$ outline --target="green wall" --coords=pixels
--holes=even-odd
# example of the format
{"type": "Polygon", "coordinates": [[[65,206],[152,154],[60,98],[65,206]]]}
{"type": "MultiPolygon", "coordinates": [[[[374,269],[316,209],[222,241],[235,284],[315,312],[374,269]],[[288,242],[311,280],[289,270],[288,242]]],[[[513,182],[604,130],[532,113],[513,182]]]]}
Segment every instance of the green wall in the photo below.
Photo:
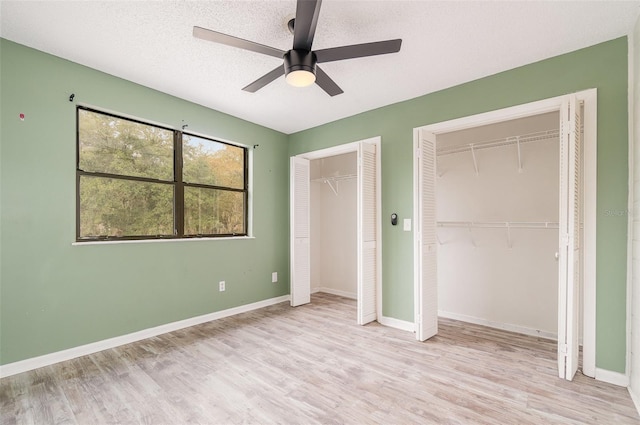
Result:
{"type": "Polygon", "coordinates": [[[1,82],[0,179],[1,183],[0,364],[5,364],[248,303],[288,294],[288,140],[286,135],[185,101],[5,40],[0,40],[1,82]],[[70,93],[75,93],[77,102],[177,127],[185,121],[192,131],[249,145],[260,144],[254,152],[254,239],[72,246],[75,236],[75,104],[68,101],[70,93]],[[218,280],[226,280],[227,292],[217,292],[218,280]],[[273,270],[279,273],[279,283],[270,283],[273,270]],[[26,115],[24,122],[18,119],[20,112],[26,115]]]}
{"type": "Polygon", "coordinates": [[[640,70],[640,14],[635,23],[632,38],[633,63],[632,68],[636,71],[633,75],[633,137],[633,171],[633,211],[632,278],[631,325],[631,333],[630,350],[631,354],[630,363],[630,385],[629,390],[632,394],[640,414],[640,233],[640,124],[640,78],[638,74],[640,70]]]}
{"type": "Polygon", "coordinates": [[[401,218],[412,218],[412,158],[413,128],[592,88],[598,88],[597,253],[597,354],[596,367],[624,373],[626,350],[626,270],[627,216],[610,212],[627,211],[628,176],[627,41],[624,37],[417,98],[364,113],[291,135],[289,139],[289,154],[293,155],[376,136],[382,136],[382,197],[383,315],[407,321],[413,321],[413,246],[412,233],[402,231],[402,226],[391,226],[387,218],[395,211],[401,218]]]}

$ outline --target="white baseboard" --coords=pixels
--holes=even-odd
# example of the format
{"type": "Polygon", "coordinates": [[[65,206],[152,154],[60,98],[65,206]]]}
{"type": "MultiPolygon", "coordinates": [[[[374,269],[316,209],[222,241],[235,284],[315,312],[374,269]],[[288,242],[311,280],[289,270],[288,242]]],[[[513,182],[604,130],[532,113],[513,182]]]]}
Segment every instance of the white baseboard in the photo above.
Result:
{"type": "Polygon", "coordinates": [[[326,287],[317,287],[313,289],[312,289],[311,293],[314,293],[321,292],[330,294],[340,296],[347,298],[356,300],[357,298],[357,294],[355,293],[348,292],[326,287]]]}
{"type": "Polygon", "coordinates": [[[638,412],[640,415],[640,394],[636,394],[634,390],[633,392],[631,385],[630,387],[629,385],[628,390],[638,412]]]}
{"type": "Polygon", "coordinates": [[[601,381],[616,385],[618,386],[627,387],[629,386],[629,376],[623,373],[615,372],[603,369],[596,368],[595,375],[595,379],[601,381]]]}
{"type": "Polygon", "coordinates": [[[557,333],[550,332],[522,326],[492,321],[480,318],[454,313],[442,311],[438,311],[438,316],[445,318],[466,322],[494,328],[532,336],[540,337],[553,340],[557,340],[557,333]]]}
{"type": "Polygon", "coordinates": [[[44,355],[0,366],[0,377],[5,377],[61,362],[138,341],[166,333],[238,314],[258,309],[290,300],[290,295],[277,297],[216,312],[203,315],[146,329],[128,334],[44,355]]]}
{"type": "Polygon", "coordinates": [[[380,316],[377,321],[382,325],[402,330],[411,332],[415,332],[415,325],[413,322],[409,322],[389,317],[380,316]]]}

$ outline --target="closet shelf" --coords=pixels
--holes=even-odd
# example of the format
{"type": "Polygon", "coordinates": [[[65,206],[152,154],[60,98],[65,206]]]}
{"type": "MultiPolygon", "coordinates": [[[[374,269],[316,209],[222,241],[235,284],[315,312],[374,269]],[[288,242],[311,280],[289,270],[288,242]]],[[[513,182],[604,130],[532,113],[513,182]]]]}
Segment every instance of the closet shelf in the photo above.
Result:
{"type": "MultiPolygon", "coordinates": [[[[559,129],[543,131],[537,132],[480,142],[440,148],[436,150],[436,155],[439,156],[465,152],[471,152],[475,172],[476,176],[479,175],[478,161],[476,155],[476,151],[484,149],[508,146],[513,145],[517,146],[517,168],[520,173],[523,171],[522,164],[521,144],[555,139],[559,139],[559,129]]],[[[440,172],[437,177],[441,177],[445,173],[440,172]]]]}
{"type": "Polygon", "coordinates": [[[438,227],[451,227],[474,228],[515,228],[546,229],[559,229],[559,222],[493,222],[471,221],[438,221],[437,223],[438,227]]]}
{"type": "Polygon", "coordinates": [[[322,177],[313,179],[312,181],[325,182],[334,182],[343,180],[347,180],[351,179],[356,178],[357,174],[347,174],[343,175],[335,176],[322,177]]]}
{"type": "MultiPolygon", "coordinates": [[[[511,234],[511,230],[516,228],[521,229],[559,229],[559,222],[492,222],[442,221],[437,221],[437,227],[464,228],[468,229],[471,244],[475,247],[477,246],[472,230],[472,229],[485,228],[495,228],[506,229],[506,238],[508,249],[513,247],[511,234]]],[[[436,231],[436,237],[439,244],[442,245],[442,243],[436,231]]]]}
{"type": "Polygon", "coordinates": [[[337,197],[338,193],[338,182],[353,179],[357,177],[357,174],[346,174],[345,175],[335,176],[321,177],[310,180],[314,182],[319,182],[327,184],[337,197]]]}
{"type": "Polygon", "coordinates": [[[481,150],[482,149],[486,149],[533,142],[543,141],[560,137],[559,136],[559,129],[548,130],[503,138],[455,146],[438,148],[436,151],[437,156],[447,155],[456,153],[481,150]]]}

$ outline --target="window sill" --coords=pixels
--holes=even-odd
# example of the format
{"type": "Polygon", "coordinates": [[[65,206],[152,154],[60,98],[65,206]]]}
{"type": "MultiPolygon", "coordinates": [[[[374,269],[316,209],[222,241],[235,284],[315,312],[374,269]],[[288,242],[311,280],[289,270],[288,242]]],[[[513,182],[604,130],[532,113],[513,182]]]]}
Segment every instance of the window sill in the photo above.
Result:
{"type": "Polygon", "coordinates": [[[242,240],[250,240],[256,238],[252,236],[237,236],[235,237],[220,237],[198,238],[186,238],[164,239],[155,239],[133,240],[107,240],[97,241],[75,242],[70,243],[73,246],[98,245],[127,244],[166,243],[187,242],[217,241],[242,240]]]}

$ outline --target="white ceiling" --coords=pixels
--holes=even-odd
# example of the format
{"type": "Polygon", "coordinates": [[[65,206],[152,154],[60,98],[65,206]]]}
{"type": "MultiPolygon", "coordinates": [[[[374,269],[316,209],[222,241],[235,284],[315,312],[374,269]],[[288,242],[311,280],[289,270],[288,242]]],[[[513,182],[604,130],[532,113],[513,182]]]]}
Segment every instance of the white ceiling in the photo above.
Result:
{"type": "Polygon", "coordinates": [[[377,1],[325,0],[322,4],[313,48],[318,49],[397,38],[403,38],[402,50],[396,54],[326,63],[321,66],[346,93],[331,98],[316,85],[305,88],[289,87],[281,77],[253,95],[240,89],[277,66],[280,59],[196,39],[192,35],[193,25],[200,26],[285,50],[291,49],[292,39],[285,22],[295,14],[295,1],[14,1],[2,0],[0,8],[0,35],[5,38],[158,90],[286,133],[292,133],[386,105],[408,99],[629,34],[640,11],[640,1],[377,1]]]}

